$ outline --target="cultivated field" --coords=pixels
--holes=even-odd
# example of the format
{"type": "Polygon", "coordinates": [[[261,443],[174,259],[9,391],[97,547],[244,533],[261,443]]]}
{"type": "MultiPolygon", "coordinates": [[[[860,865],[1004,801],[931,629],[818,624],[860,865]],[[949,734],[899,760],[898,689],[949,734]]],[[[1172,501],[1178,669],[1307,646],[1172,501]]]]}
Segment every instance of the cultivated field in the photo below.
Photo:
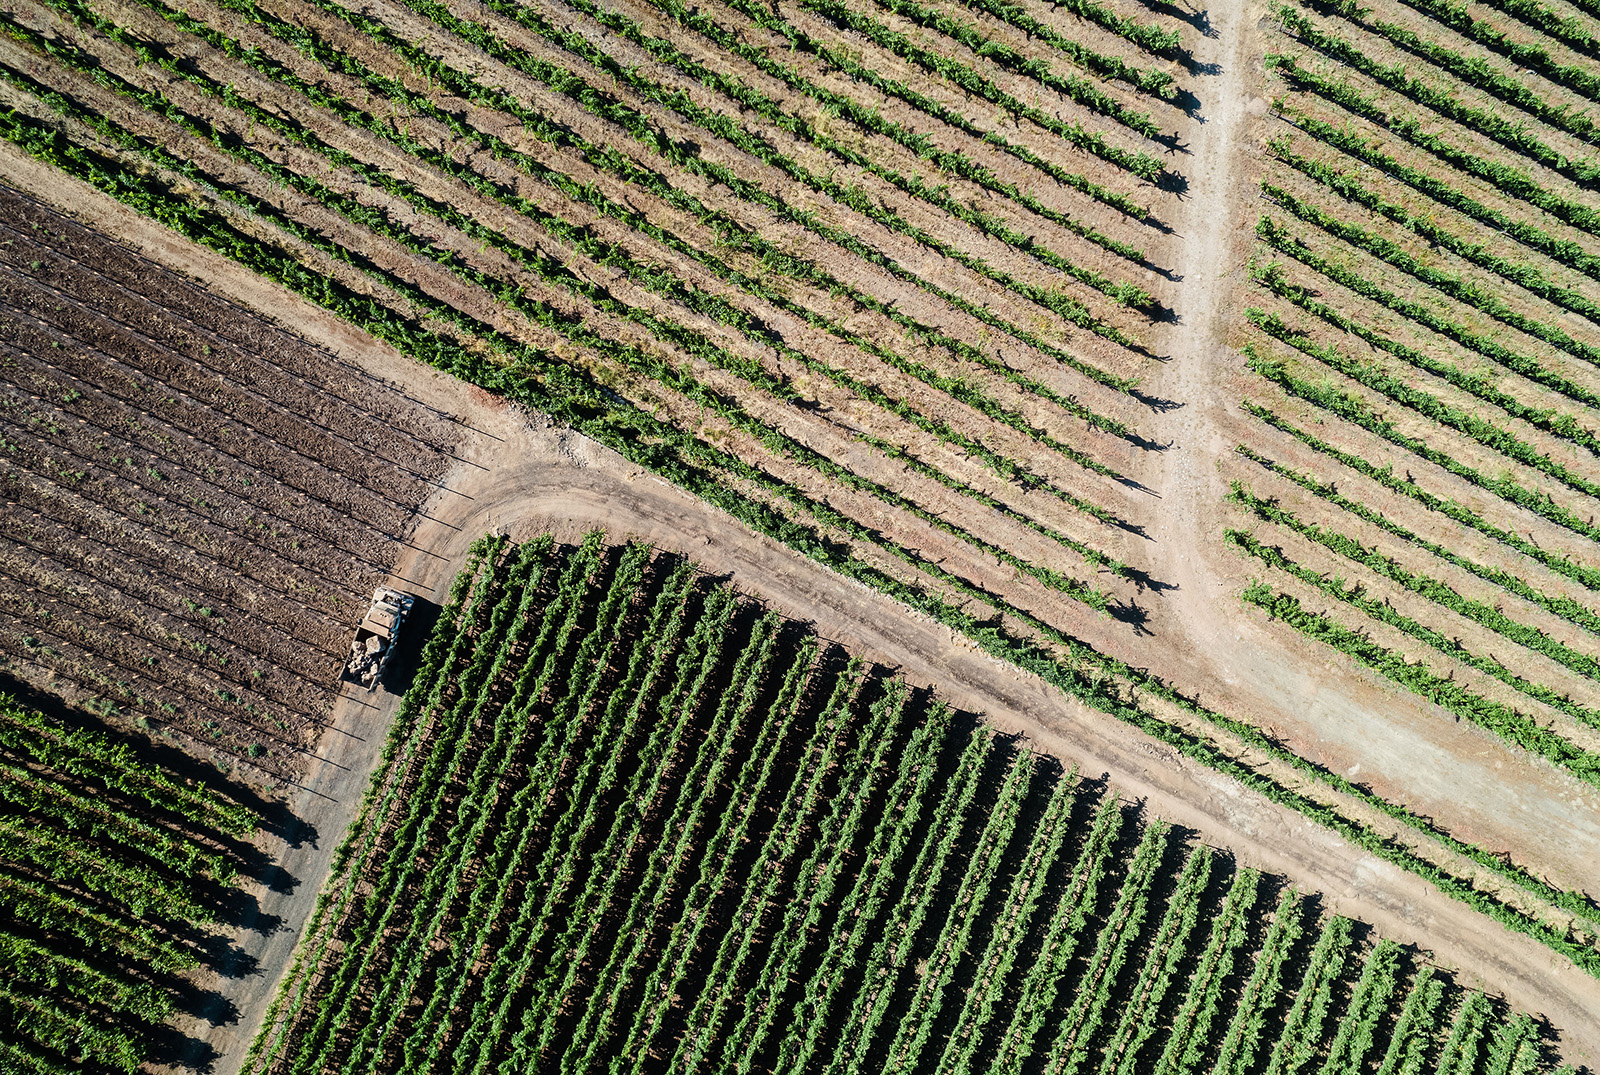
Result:
{"type": "Polygon", "coordinates": [[[291,780],[325,721],[353,624],[393,556],[390,549],[441,471],[453,430],[446,423],[294,338],[13,191],[0,191],[0,390],[5,409],[0,456],[0,640],[10,676],[69,695],[90,710],[119,710],[222,759],[291,780]]]}
{"type": "Polygon", "coordinates": [[[4,472],[0,655],[30,685],[168,734],[275,783],[300,780],[332,711],[338,666],[367,593],[399,559],[459,557],[463,534],[534,523],[502,510],[524,487],[474,475],[470,503],[451,491],[464,427],[360,371],[282,327],[328,311],[415,364],[448,373],[557,422],[555,459],[652,472],[725,514],[707,530],[651,532],[659,546],[720,539],[742,553],[771,541],[893,601],[903,622],[948,627],[951,645],[1055,693],[1026,732],[1072,766],[1073,742],[1050,733],[1068,713],[1091,756],[1120,736],[1180,780],[1124,764],[1107,779],[1178,786],[1198,772],[1224,791],[1197,807],[1247,865],[1255,854],[1350,865],[1346,897],[1452,961],[1464,984],[1504,991],[1571,1060],[1599,1064],[1600,838],[1600,571],[1594,405],[1600,397],[1600,173],[1589,106],[1600,101],[1600,20],[1591,0],[1261,4],[1195,12],[1166,3],[963,0],[622,0],[372,0],[355,9],[329,0],[20,0],[0,13],[0,133],[11,169],[71,177],[0,195],[4,472]],[[109,198],[220,256],[178,258],[228,302],[40,206],[38,197],[95,220],[109,198]],[[1249,828],[1266,805],[1340,850],[1284,851],[1291,838],[1249,828]]]}
{"type": "Polygon", "coordinates": [[[191,971],[223,963],[229,946],[212,926],[237,922],[242,909],[233,886],[242,868],[260,867],[247,842],[261,819],[226,792],[189,780],[114,738],[60,721],[0,694],[0,1013],[0,1062],[7,1071],[45,1075],[69,1072],[133,1072],[145,1061],[209,1062],[203,1047],[161,1027],[176,1010],[198,1013],[222,998],[198,992],[188,979],[191,971]]]}
{"type": "Polygon", "coordinates": [[[767,1071],[1082,1072],[1296,1071],[1320,1057],[1329,1071],[1541,1070],[1540,1029],[1345,918],[1320,914],[1318,900],[1221,854],[1013,743],[722,586],[707,584],[692,564],[639,545],[608,549],[595,531],[578,548],[492,539],[475,544],[425,651],[366,801],[247,1071],[767,1071]]]}

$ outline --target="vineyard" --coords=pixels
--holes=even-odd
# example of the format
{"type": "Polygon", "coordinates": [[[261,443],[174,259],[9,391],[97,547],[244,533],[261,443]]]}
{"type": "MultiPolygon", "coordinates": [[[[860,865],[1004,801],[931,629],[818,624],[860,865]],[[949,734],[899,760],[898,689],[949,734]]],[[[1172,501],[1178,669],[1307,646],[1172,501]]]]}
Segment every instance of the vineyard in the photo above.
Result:
{"type": "Polygon", "coordinates": [[[1504,3],[1483,17],[1431,0],[1408,0],[1384,10],[1347,3],[1275,4],[1266,64],[1276,97],[1240,343],[1255,381],[1243,406],[1253,420],[1230,465],[1234,511],[1223,538],[1250,562],[1245,605],[1510,747],[1592,787],[1600,778],[1600,621],[1595,614],[1596,473],[1600,335],[1596,130],[1583,111],[1599,100],[1592,25],[1534,4],[1504,3]]]}
{"type": "MultiPolygon", "coordinates": [[[[1527,1071],[1565,1060],[1600,1065],[1600,410],[1600,5],[1594,0],[1272,0],[1210,9],[1134,0],[16,0],[0,24],[0,680],[217,763],[289,798],[307,826],[342,832],[392,716],[393,738],[252,1062],[256,1071],[665,1068],[1080,1072],[1527,1071]],[[341,695],[339,672],[369,594],[382,582],[413,592],[429,648],[395,663],[395,694],[341,695]],[[670,559],[667,549],[701,562],[771,614],[670,559]]],[[[328,842],[296,859],[295,930],[328,869],[328,842]]]]}
{"type": "Polygon", "coordinates": [[[1358,1071],[1547,1071],[1540,1023],[1499,1005],[1273,876],[1248,867],[1003,737],[698,572],[693,564],[642,545],[607,546],[597,531],[577,546],[483,538],[455,582],[328,888],[246,1070],[265,1073],[723,1070],[1130,1073],[1358,1071]]]}
{"type": "Polygon", "coordinates": [[[72,1072],[134,1072],[145,1060],[171,1061],[182,1054],[182,1043],[162,1041],[156,1028],[180,1006],[197,1000],[183,975],[218,961],[212,924],[230,921],[237,913],[230,889],[247,858],[257,817],[224,793],[190,781],[139,756],[131,747],[92,729],[73,728],[0,694],[0,1012],[0,1053],[5,1071],[50,1075],[72,1072]]]}

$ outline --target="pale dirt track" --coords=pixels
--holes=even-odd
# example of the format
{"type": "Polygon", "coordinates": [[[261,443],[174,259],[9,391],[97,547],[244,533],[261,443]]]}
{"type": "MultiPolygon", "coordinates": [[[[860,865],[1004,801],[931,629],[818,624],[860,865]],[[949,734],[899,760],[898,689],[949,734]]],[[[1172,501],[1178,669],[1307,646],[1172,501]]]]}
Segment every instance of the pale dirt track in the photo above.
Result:
{"type": "MultiPolygon", "coordinates": [[[[1328,908],[1372,924],[1385,936],[1421,947],[1472,983],[1504,994],[1515,1007],[1545,1015],[1562,1033],[1560,1049],[1569,1062],[1600,1065],[1600,985],[1536,943],[1502,930],[1481,916],[1277,806],[958,640],[950,630],[791,552],[582,438],[550,429],[479,391],[416,365],[335,318],[26,158],[0,145],[0,166],[9,181],[246,305],[264,311],[426,404],[455,415],[467,425],[458,463],[425,511],[430,515],[398,550],[393,577],[414,592],[439,599],[473,537],[493,527],[521,538],[548,528],[569,539],[593,527],[686,554],[780,612],[815,624],[818,632],[939,691],[944,698],[1092,776],[1107,774],[1114,789],[1253,865],[1325,894],[1328,908]]],[[[1213,460],[1229,449],[1222,418],[1201,405],[1233,363],[1221,341],[1230,292],[1245,254],[1250,212],[1233,201],[1234,179],[1214,165],[1241,148],[1252,113],[1243,29],[1227,22],[1246,15],[1216,11],[1218,37],[1199,43],[1196,58],[1222,64],[1222,75],[1201,88],[1208,121],[1190,140],[1191,192],[1172,264],[1185,275],[1183,323],[1173,331],[1172,364],[1147,379],[1147,389],[1192,404],[1154,421],[1150,434],[1176,443],[1152,462],[1149,484],[1162,490],[1159,577],[1181,585],[1159,599],[1159,638],[1140,640],[1134,663],[1162,670],[1169,655],[1187,669],[1239,675],[1261,693],[1280,683],[1276,704],[1293,704],[1299,678],[1281,679],[1257,632],[1238,627],[1238,601],[1215,582],[1197,550],[1212,548],[1220,483],[1213,460]]],[[[291,892],[260,892],[263,912],[283,920],[277,934],[243,933],[238,945],[258,960],[257,974],[214,983],[238,1006],[240,1018],[230,1025],[185,1027],[219,1051],[218,1075],[235,1071],[310,911],[335,844],[348,826],[380,747],[394,698],[378,710],[344,701],[291,809],[318,832],[315,844],[271,848],[298,883],[291,892]]]]}

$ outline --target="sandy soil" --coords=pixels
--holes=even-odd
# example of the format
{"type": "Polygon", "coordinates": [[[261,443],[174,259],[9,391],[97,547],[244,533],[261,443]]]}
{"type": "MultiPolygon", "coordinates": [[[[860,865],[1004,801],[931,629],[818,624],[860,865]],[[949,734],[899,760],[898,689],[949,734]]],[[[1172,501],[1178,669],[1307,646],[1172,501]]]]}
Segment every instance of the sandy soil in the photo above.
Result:
{"type": "MultiPolygon", "coordinates": [[[[1504,931],[1435,890],[1125,727],[1070,701],[1042,682],[977,652],[952,632],[802,558],[598,447],[403,358],[324,313],[5,148],[0,161],[9,179],[246,305],[271,313],[313,340],[464,423],[460,457],[417,529],[397,548],[392,580],[423,596],[440,597],[474,535],[495,527],[522,537],[550,527],[568,539],[593,526],[685,553],[781,611],[813,623],[821,634],[899,670],[916,684],[935,684],[946,698],[1094,776],[1104,772],[1123,793],[1254,865],[1326,894],[1331,909],[1371,923],[1384,935],[1425,949],[1469,982],[1504,994],[1514,1006],[1546,1015],[1562,1032],[1560,1048],[1570,1062],[1600,1064],[1600,985],[1534,942],[1504,931]]],[[[1230,172],[1230,163],[1255,160],[1253,124],[1265,103],[1253,95],[1253,8],[1213,11],[1216,36],[1198,41],[1195,59],[1220,65],[1220,75],[1198,81],[1205,121],[1187,131],[1190,187],[1167,263],[1183,278],[1181,321],[1168,335],[1170,362],[1146,378],[1147,391],[1187,405],[1152,419],[1149,434],[1174,446],[1152,458],[1143,480],[1161,492],[1153,553],[1160,577],[1180,585],[1158,600],[1153,638],[1124,638],[1109,648],[1178,679],[1239,700],[1247,713],[1294,715],[1302,728],[1323,728],[1358,765],[1378,764],[1395,783],[1414,777],[1459,801],[1458,814],[1495,816],[1506,800],[1493,768],[1421,724],[1397,720],[1383,692],[1365,683],[1339,682],[1268,627],[1238,612],[1234,582],[1240,571],[1216,542],[1225,483],[1216,463],[1232,448],[1238,360],[1224,337],[1254,215],[1247,182],[1230,172]]],[[[184,1028],[219,1052],[215,1072],[234,1072],[309,913],[332,851],[358,804],[395,699],[342,698],[304,790],[290,806],[314,832],[295,846],[269,846],[296,884],[259,893],[263,911],[283,921],[277,933],[244,933],[238,945],[259,962],[257,974],[215,983],[239,1008],[235,1023],[184,1028]]],[[[1557,798],[1560,781],[1536,774],[1516,789],[1531,811],[1505,820],[1506,832],[1539,827],[1541,853],[1554,825],[1568,846],[1552,860],[1600,862],[1592,805],[1557,798]]]]}

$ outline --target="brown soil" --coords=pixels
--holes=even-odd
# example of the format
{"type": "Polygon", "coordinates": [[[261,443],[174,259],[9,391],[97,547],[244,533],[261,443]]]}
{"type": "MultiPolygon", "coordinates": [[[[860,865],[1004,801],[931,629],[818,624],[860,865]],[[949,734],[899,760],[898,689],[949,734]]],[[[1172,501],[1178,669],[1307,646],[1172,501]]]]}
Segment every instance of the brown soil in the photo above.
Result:
{"type": "Polygon", "coordinates": [[[282,330],[8,188],[0,188],[0,432],[4,440],[4,500],[0,507],[0,598],[7,610],[0,646],[18,658],[9,671],[37,684],[52,678],[166,736],[193,740],[201,753],[291,781],[320,735],[354,622],[398,532],[432,489],[454,430],[282,330]]]}
{"type": "MultiPolygon", "coordinates": [[[[330,645],[368,585],[393,563],[393,580],[436,598],[459,563],[467,541],[489,527],[520,537],[553,526],[564,538],[598,525],[690,556],[866,656],[899,669],[1089,773],[1104,772],[1153,811],[1238,852],[1241,859],[1328,894],[1334,909],[1430,951],[1469,982],[1504,993],[1514,1006],[1546,1014],[1563,1034],[1568,1060],[1593,1063],[1600,1057],[1600,985],[1535,943],[1494,926],[1415,878],[1395,870],[1231,782],[1066,699],[936,626],[744,529],[592,444],[543,425],[482,393],[416,366],[333,318],[5,149],[0,152],[13,179],[111,233],[128,237],[153,258],[193,275],[246,307],[274,312],[314,343],[377,379],[348,381],[386,401],[378,427],[436,411],[455,419],[448,439],[437,425],[418,426],[438,475],[439,447],[454,440],[458,462],[397,545],[408,520],[380,514],[398,495],[419,503],[425,488],[361,482],[341,495],[355,429],[328,440],[283,424],[305,407],[293,388],[235,394],[225,422],[204,408],[153,410],[154,435],[223,443],[168,463],[190,497],[238,498],[239,513],[255,510],[334,543],[345,530],[306,506],[348,496],[348,515],[370,543],[309,565],[288,555],[297,537],[273,546],[261,586],[294,593],[291,580],[331,575],[327,602],[285,628],[307,646],[324,631],[330,645]],[[279,488],[252,510],[229,482],[207,485],[206,469],[282,467],[279,488]],[[286,437],[302,454],[275,460],[249,455],[252,436],[286,437]]],[[[1238,469],[1236,442],[1267,443],[1286,461],[1312,459],[1239,412],[1235,402],[1261,383],[1243,374],[1231,334],[1237,323],[1251,228],[1258,211],[1252,195],[1268,132],[1256,23],[1262,7],[1212,12],[1214,35],[1195,42],[1195,60],[1220,72],[1191,79],[1205,123],[1184,123],[1187,143],[1176,170],[1188,173],[1186,198],[1166,197],[1161,210],[1175,230],[1151,255],[1181,283],[1162,284],[1158,298],[1172,305],[1180,320],[1149,327],[1151,347],[1168,361],[1146,370],[1143,390],[1156,401],[1140,430],[1164,452],[1112,446],[1102,457],[1140,484],[1101,493],[1065,464],[1053,478],[1144,525],[1144,537],[1119,538],[1133,551],[1125,557],[1167,585],[1154,596],[1127,593],[1145,619],[1110,621],[1021,577],[969,545],[862,494],[843,492],[816,473],[766,455],[748,434],[721,433],[732,449],[1112,656],[1155,671],[1202,702],[1267,728],[1303,755],[1436,819],[1450,833],[1503,850],[1536,873],[1588,892],[1600,891],[1600,822],[1592,789],[1362,673],[1331,653],[1237,605],[1237,594],[1254,569],[1216,540],[1224,526],[1238,524],[1221,497],[1238,469]]],[[[239,1058],[307,914],[378,750],[394,698],[337,702],[294,806],[317,840],[268,847],[300,883],[292,892],[260,892],[264,911],[285,922],[285,932],[240,940],[262,972],[221,984],[242,1013],[236,1024],[197,1029],[224,1057],[217,1070],[227,1072],[239,1058]]],[[[853,441],[855,429],[886,430],[859,404],[801,414],[747,389],[737,394],[796,438],[936,511],[962,502],[853,441]]],[[[486,295],[395,247],[247,175],[239,183],[480,318],[526,340],[549,342],[543,331],[504,314],[486,295]]],[[[441,49],[452,62],[482,66],[487,81],[502,84],[597,141],[609,141],[648,168],[662,164],[604,122],[456,44],[441,49]]],[[[172,605],[172,584],[151,582],[146,590],[110,574],[89,575],[91,549],[51,569],[62,594],[81,574],[135,608],[93,606],[60,617],[80,625],[129,621],[139,606],[172,605]]],[[[1030,315],[1015,296],[1000,296],[835,205],[818,210],[942,282],[993,298],[1000,313],[1028,324],[1030,315]]],[[[1542,545],[1549,529],[1364,436],[1326,432],[1360,442],[1365,457],[1413,467],[1431,486],[1536,532],[1542,545]]],[[[74,533],[128,517],[154,481],[142,467],[67,518],[74,533]]],[[[141,327],[94,330],[152,354],[147,375],[197,393],[180,364],[160,364],[184,342],[141,327]]],[[[71,402],[100,428],[137,387],[123,372],[71,402]]],[[[992,526],[969,502],[962,523],[1044,563],[1059,557],[1030,531],[992,526]]],[[[89,331],[54,310],[16,319],[32,349],[89,331]]],[[[416,228],[507,279],[529,280],[462,235],[424,221],[416,228]]],[[[784,197],[809,205],[817,199],[757,163],[719,149],[728,164],[784,197]]],[[[911,293],[904,306],[971,341],[986,341],[976,323],[911,293]]],[[[867,264],[839,259],[838,272],[864,289],[892,299],[908,289],[867,264]]],[[[902,431],[914,451],[975,486],[986,476],[976,466],[902,431]]],[[[789,224],[775,224],[753,206],[735,212],[753,226],[799,250],[816,241],[789,224]]],[[[609,281],[616,296],[652,309],[665,303],[574,257],[585,279],[609,281]]],[[[32,424],[17,428],[18,456],[38,472],[53,456],[32,424]]],[[[326,180],[371,204],[389,206],[393,199],[339,174],[326,180]]],[[[647,397],[700,428],[694,407],[662,389],[647,397]]],[[[463,195],[458,203],[518,231],[532,227],[463,195]]],[[[740,354],[772,361],[709,322],[696,324],[740,354]]],[[[366,136],[329,139],[366,157],[390,152],[366,136]]],[[[594,323],[615,338],[643,339],[643,330],[595,315],[594,323]]],[[[196,142],[197,159],[218,175],[244,175],[196,142]]],[[[270,697],[280,702],[307,697],[304,682],[272,683],[270,697]]],[[[674,176],[684,189],[723,205],[726,198],[697,178],[674,176]]],[[[158,441],[121,433],[126,455],[156,453],[158,441]]],[[[672,137],[707,140],[683,122],[653,112],[672,137]]],[[[839,363],[859,375],[893,379],[858,354],[839,363]]],[[[407,177],[448,196],[456,188],[418,167],[407,177]]],[[[240,653],[273,651],[269,643],[218,635],[240,653]]],[[[505,130],[505,118],[461,107],[471,123],[505,130]]],[[[130,53],[108,60],[129,78],[160,78],[134,69],[130,53]]],[[[588,314],[589,308],[566,296],[537,292],[555,306],[588,314]]],[[[348,369],[326,363],[306,379],[348,378],[348,369]]],[[[347,42],[374,66],[386,61],[370,43],[347,42]]],[[[118,662],[151,652],[144,641],[115,651],[118,662]]],[[[375,5],[382,18],[411,26],[394,5],[375,5]]],[[[260,137],[283,160],[313,159],[260,137]]],[[[1059,508],[1045,503],[1026,510],[1054,523],[1059,508]]],[[[64,437],[75,460],[94,449],[64,437]]],[[[1031,352],[1019,364],[1041,369],[1049,360],[1031,352]]],[[[108,301],[88,290],[78,304],[108,301]]],[[[84,630],[60,645],[86,645],[84,630]]],[[[316,668],[304,666],[302,680],[315,680],[316,668]]]]}

